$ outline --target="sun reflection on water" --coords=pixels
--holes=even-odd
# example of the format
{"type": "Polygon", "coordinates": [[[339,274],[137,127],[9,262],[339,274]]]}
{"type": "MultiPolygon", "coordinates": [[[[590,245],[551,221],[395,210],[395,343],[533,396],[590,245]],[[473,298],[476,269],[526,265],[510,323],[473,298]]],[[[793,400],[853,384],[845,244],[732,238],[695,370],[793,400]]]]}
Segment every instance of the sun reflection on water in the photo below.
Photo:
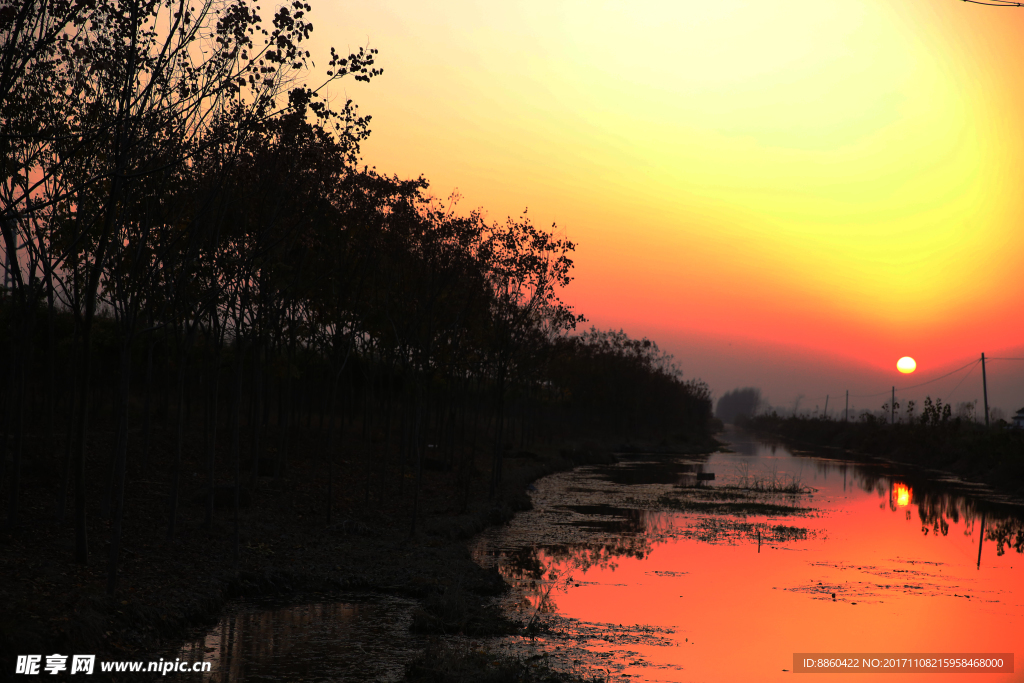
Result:
{"type": "MultiPolygon", "coordinates": [[[[1024,551],[1024,522],[1018,509],[972,495],[974,491],[912,472],[897,472],[892,464],[842,461],[739,438],[731,452],[671,462],[625,458],[618,464],[556,474],[537,482],[533,510],[482,536],[474,554],[483,565],[495,567],[514,588],[504,604],[511,613],[533,626],[529,637],[509,637],[503,643],[513,652],[601,672],[612,680],[781,680],[789,675],[785,654],[813,643],[821,652],[898,646],[909,652],[925,647],[951,652],[962,647],[1015,650],[1012,633],[1024,632],[1019,557],[1024,551]],[[696,485],[684,477],[684,468],[717,472],[714,484],[696,485]],[[760,637],[735,656],[737,627],[760,637]],[[798,486],[763,486],[756,483],[793,480],[798,486]],[[949,622],[965,628],[944,629],[949,622]]],[[[985,680],[1018,680],[996,676],[985,680]]]]}
{"type": "Polygon", "coordinates": [[[898,483],[894,485],[894,490],[896,498],[897,507],[905,507],[909,505],[912,499],[912,490],[906,485],[902,483],[898,483]]]}

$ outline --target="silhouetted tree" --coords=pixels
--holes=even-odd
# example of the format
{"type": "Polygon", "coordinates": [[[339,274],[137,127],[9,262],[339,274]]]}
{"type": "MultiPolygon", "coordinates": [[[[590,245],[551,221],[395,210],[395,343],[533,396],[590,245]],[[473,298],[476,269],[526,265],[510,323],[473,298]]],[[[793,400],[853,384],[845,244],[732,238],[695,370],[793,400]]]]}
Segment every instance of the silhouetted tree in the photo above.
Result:
{"type": "Polygon", "coordinates": [[[754,417],[761,401],[761,393],[759,389],[751,387],[745,388],[737,388],[722,395],[717,404],[715,414],[718,419],[725,423],[735,423],[739,416],[754,417]]]}

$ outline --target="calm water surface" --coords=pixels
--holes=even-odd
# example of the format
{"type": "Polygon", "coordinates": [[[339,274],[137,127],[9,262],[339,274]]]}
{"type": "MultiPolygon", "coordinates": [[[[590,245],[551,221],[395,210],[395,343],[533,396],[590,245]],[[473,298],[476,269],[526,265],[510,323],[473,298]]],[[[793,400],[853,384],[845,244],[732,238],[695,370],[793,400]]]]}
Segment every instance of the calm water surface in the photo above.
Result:
{"type": "MultiPolygon", "coordinates": [[[[475,549],[479,562],[495,565],[517,589],[505,607],[552,630],[536,639],[505,639],[506,648],[544,654],[566,666],[605,670],[613,680],[666,681],[765,681],[791,678],[795,652],[1015,653],[1016,674],[945,674],[943,680],[1022,681],[1024,677],[1024,532],[1020,506],[978,498],[976,488],[922,472],[822,458],[756,442],[739,432],[730,432],[733,453],[678,459],[669,467],[638,455],[610,467],[595,467],[554,475],[536,483],[533,511],[518,515],[508,527],[492,530],[480,538],[475,549]],[[715,480],[698,484],[698,474],[714,472],[715,480]]],[[[871,674],[869,680],[906,679],[909,674],[871,674]]],[[[831,674],[799,674],[798,680],[830,679],[831,674]]]]}
{"type": "MultiPolygon", "coordinates": [[[[732,452],[680,458],[625,456],[620,463],[555,474],[535,483],[532,511],[518,514],[508,526],[492,529],[477,539],[473,551],[481,565],[496,566],[514,588],[502,605],[536,630],[535,637],[504,638],[487,644],[579,672],[601,672],[616,681],[769,681],[790,679],[796,652],[1015,653],[1014,674],[851,674],[839,680],[1024,681],[1024,509],[939,474],[887,465],[846,462],[761,443],[739,432],[728,432],[732,452]]],[[[381,596],[353,596],[351,601],[293,606],[241,605],[202,640],[185,648],[182,657],[213,661],[212,681],[350,681],[395,680],[423,642],[407,632],[414,602],[381,596]]],[[[799,674],[797,680],[833,680],[834,674],[799,674]]]]}
{"type": "Polygon", "coordinates": [[[168,676],[170,680],[227,682],[368,681],[398,681],[403,677],[405,664],[423,647],[423,639],[408,632],[415,601],[388,596],[354,594],[344,602],[330,602],[296,605],[262,602],[238,605],[199,641],[186,645],[178,654],[183,660],[212,662],[211,672],[204,675],[188,673],[168,676]]]}

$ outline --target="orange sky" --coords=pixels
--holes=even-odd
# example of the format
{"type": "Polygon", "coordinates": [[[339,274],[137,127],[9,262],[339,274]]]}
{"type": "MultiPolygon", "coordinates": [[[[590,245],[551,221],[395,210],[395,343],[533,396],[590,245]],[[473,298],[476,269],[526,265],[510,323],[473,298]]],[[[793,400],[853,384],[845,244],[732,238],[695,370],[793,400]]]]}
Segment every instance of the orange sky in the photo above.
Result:
{"type": "MultiPolygon", "coordinates": [[[[880,383],[906,384],[894,370],[899,356],[915,356],[920,376],[1024,344],[1020,266],[1024,250],[1024,81],[1018,72],[1024,56],[1024,10],[987,7],[950,0],[617,2],[592,0],[524,0],[514,3],[386,0],[372,3],[333,3],[314,6],[314,59],[329,47],[378,47],[383,76],[369,84],[334,86],[333,97],[351,96],[373,119],[373,134],[364,147],[366,161],[384,172],[427,177],[438,197],[458,188],[466,211],[482,205],[495,220],[527,208],[537,224],[553,223],[577,244],[575,280],[566,297],[596,325],[653,337],[678,356],[686,372],[708,379],[717,395],[735,384],[769,383],[766,389],[787,402],[805,387],[848,385],[876,372],[880,383]],[[756,372],[781,358],[814,357],[817,370],[798,367],[792,389],[756,372]],[[747,350],[740,358],[714,352],[732,341],[747,350]]],[[[1008,389],[1004,400],[1009,410],[1024,404],[1024,389],[1008,389]]]]}

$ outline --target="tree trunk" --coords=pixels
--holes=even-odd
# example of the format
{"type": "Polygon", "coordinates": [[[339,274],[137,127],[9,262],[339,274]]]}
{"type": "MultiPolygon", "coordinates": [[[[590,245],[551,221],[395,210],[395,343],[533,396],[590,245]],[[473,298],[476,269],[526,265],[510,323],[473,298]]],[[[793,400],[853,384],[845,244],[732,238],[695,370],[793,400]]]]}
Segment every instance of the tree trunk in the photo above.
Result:
{"type": "Polygon", "coordinates": [[[148,469],[151,445],[152,379],[153,355],[155,343],[154,332],[150,331],[149,342],[147,350],[147,365],[145,378],[143,428],[143,447],[141,455],[139,469],[145,473],[148,469]]]}
{"type": "Polygon", "coordinates": [[[180,482],[182,453],[184,446],[184,426],[186,417],[185,408],[185,379],[187,343],[181,345],[179,353],[179,361],[177,387],[178,400],[177,419],[177,429],[175,455],[172,468],[172,479],[169,504],[169,514],[167,538],[173,540],[176,530],[180,482]]]}
{"type": "Polygon", "coordinates": [[[258,345],[253,358],[253,375],[252,386],[253,400],[252,421],[250,427],[252,431],[252,455],[251,474],[253,482],[253,494],[258,489],[261,440],[261,434],[266,416],[264,408],[264,382],[261,371],[262,365],[266,354],[260,354],[258,345]]]}
{"type": "MultiPolygon", "coordinates": [[[[65,519],[68,493],[70,487],[73,467],[74,441],[75,430],[77,422],[78,399],[78,390],[77,383],[80,379],[79,367],[75,361],[75,353],[69,354],[66,376],[70,376],[70,387],[67,393],[68,399],[68,418],[66,435],[63,476],[57,506],[57,523],[62,525],[65,519]]],[[[78,317],[76,314],[72,337],[71,349],[78,349],[79,333],[78,317]]]]}
{"type": "Polygon", "coordinates": [[[232,402],[231,455],[234,465],[235,484],[234,489],[233,565],[236,572],[240,569],[240,506],[241,484],[240,441],[240,419],[242,395],[244,351],[244,344],[236,340],[237,353],[235,373],[235,389],[232,402]]]}
{"type": "Polygon", "coordinates": [[[219,369],[217,359],[217,350],[215,349],[209,362],[208,379],[209,386],[206,403],[207,407],[206,416],[206,443],[208,475],[208,482],[205,525],[208,529],[212,527],[214,511],[214,493],[216,484],[215,475],[217,428],[218,428],[219,369]]]}
{"type": "Polygon", "coordinates": [[[387,396],[385,406],[385,434],[383,455],[381,461],[381,476],[379,500],[383,504],[387,494],[388,470],[392,432],[393,414],[394,383],[393,368],[388,368],[387,389],[387,396]]]}
{"type": "Polygon", "coordinates": [[[328,526],[332,523],[333,501],[333,455],[336,430],[338,425],[334,413],[334,406],[337,390],[337,386],[340,373],[338,373],[333,380],[330,392],[327,411],[329,416],[328,429],[328,438],[325,452],[327,468],[327,478],[326,511],[326,522],[328,526]]]}
{"type": "Polygon", "coordinates": [[[412,446],[416,456],[416,478],[413,499],[412,519],[410,531],[410,536],[415,537],[419,505],[419,500],[422,478],[422,465],[424,445],[421,430],[421,426],[423,421],[422,408],[423,401],[419,400],[419,392],[414,390],[414,420],[412,446]]]}
{"type": "MultiPolygon", "coordinates": [[[[10,494],[8,513],[8,524],[11,529],[17,524],[20,498],[20,477],[24,449],[25,415],[25,408],[28,398],[26,389],[28,385],[26,376],[32,367],[35,309],[34,298],[30,292],[24,292],[21,298],[24,309],[19,316],[18,333],[12,343],[16,350],[12,354],[11,389],[9,396],[10,404],[8,409],[9,419],[13,419],[14,435],[14,445],[12,451],[12,471],[9,477],[10,494]]],[[[30,290],[34,290],[34,268],[30,275],[30,290]]],[[[4,448],[9,447],[5,439],[4,448]]]]}
{"type": "Polygon", "coordinates": [[[128,410],[129,404],[131,355],[132,338],[130,334],[125,341],[121,353],[120,394],[120,403],[119,410],[121,414],[122,434],[118,440],[117,451],[115,455],[115,474],[113,521],[112,532],[109,550],[107,590],[108,595],[113,595],[116,587],[118,571],[118,560],[122,529],[126,464],[128,410]]]}
{"type": "Polygon", "coordinates": [[[86,436],[88,417],[88,400],[91,366],[90,344],[91,340],[91,316],[87,314],[83,326],[80,353],[80,373],[78,383],[78,395],[73,413],[76,418],[74,439],[75,445],[74,477],[75,493],[75,560],[80,564],[88,564],[88,539],[86,513],[85,484],[86,436]]]}
{"type": "Polygon", "coordinates": [[[504,397],[505,391],[505,380],[504,373],[499,373],[497,385],[497,396],[496,419],[491,488],[490,495],[494,497],[502,480],[503,458],[504,397]]]}

